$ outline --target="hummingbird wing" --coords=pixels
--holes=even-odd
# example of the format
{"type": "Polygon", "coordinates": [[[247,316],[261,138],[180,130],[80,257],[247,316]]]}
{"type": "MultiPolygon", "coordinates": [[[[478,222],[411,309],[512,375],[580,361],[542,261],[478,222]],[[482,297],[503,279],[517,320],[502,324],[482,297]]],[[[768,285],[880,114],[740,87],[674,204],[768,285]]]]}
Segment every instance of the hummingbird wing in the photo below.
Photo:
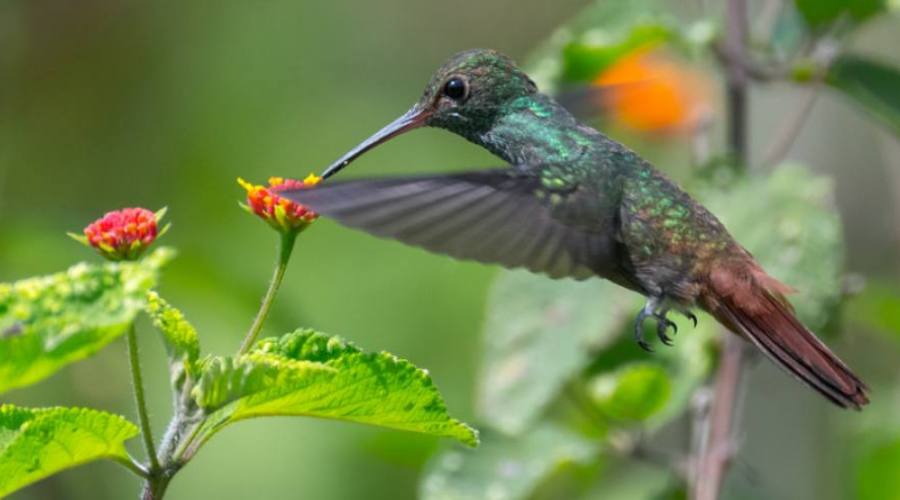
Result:
{"type": "Polygon", "coordinates": [[[582,279],[595,275],[595,263],[609,251],[612,232],[609,225],[598,224],[596,228],[584,224],[586,210],[596,202],[595,197],[576,188],[564,186],[551,190],[542,184],[539,170],[516,167],[460,173],[357,180],[342,182],[327,182],[316,187],[279,192],[279,195],[303,204],[322,215],[332,218],[345,225],[457,258],[502,265],[509,268],[524,267],[556,278],[567,277],[582,279]]]}

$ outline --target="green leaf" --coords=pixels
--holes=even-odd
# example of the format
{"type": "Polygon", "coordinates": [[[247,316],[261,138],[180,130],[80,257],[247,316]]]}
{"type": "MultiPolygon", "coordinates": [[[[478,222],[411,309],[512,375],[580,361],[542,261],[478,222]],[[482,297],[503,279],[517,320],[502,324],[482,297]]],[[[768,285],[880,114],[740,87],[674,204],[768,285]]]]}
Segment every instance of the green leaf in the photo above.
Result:
{"type": "Polygon", "coordinates": [[[593,352],[603,348],[615,339],[623,323],[631,320],[642,302],[638,296],[597,279],[582,281],[562,280],[558,281],[523,271],[504,271],[496,281],[488,301],[484,341],[484,371],[478,390],[479,409],[481,418],[497,429],[507,433],[518,433],[528,427],[571,377],[589,364],[593,352]]]}
{"type": "Polygon", "coordinates": [[[670,11],[667,3],[656,0],[636,0],[627,2],[603,1],[595,2],[576,15],[555,32],[534,52],[527,62],[528,72],[544,92],[555,92],[562,86],[576,82],[586,82],[592,80],[602,71],[622,57],[636,49],[659,44],[663,44],[687,54],[695,54],[714,40],[717,28],[711,20],[703,19],[687,22],[670,11]]]}
{"type": "Polygon", "coordinates": [[[34,383],[51,375],[66,365],[85,358],[96,352],[123,333],[144,305],[146,292],[156,284],[159,268],[173,257],[173,251],[162,248],[139,262],[129,262],[98,264],[78,264],[63,272],[47,276],[27,279],[10,284],[0,284],[0,392],[34,383]]]}
{"type": "Polygon", "coordinates": [[[589,388],[592,398],[602,412],[614,420],[623,421],[644,421],[662,409],[670,398],[672,389],[668,373],[663,367],[656,364],[644,362],[631,364],[619,368],[616,372],[599,376],[590,381],[589,388]]]}
{"type": "MultiPolygon", "coordinates": [[[[720,335],[730,335],[711,317],[697,310],[699,322],[695,328],[691,321],[674,313],[668,317],[677,324],[679,333],[674,338],[674,346],[665,346],[660,343],[653,354],[646,353],[637,346],[632,337],[633,318],[629,317],[621,326],[617,342],[598,353],[585,373],[587,380],[584,388],[588,396],[596,402],[600,414],[609,420],[597,423],[599,427],[628,429],[638,422],[643,432],[652,432],[683,413],[688,406],[695,391],[707,378],[714,365],[713,339],[720,335]]],[[[646,338],[655,342],[655,323],[649,321],[644,325],[646,338]]],[[[637,307],[629,312],[636,315],[637,307]]]]}
{"type": "Polygon", "coordinates": [[[873,117],[887,127],[895,134],[900,135],[900,92],[896,89],[900,88],[900,71],[896,68],[883,63],[859,56],[847,54],[839,57],[833,64],[830,69],[826,80],[829,85],[842,92],[873,117]]]}
{"type": "Polygon", "coordinates": [[[828,323],[842,299],[841,284],[844,252],[841,223],[833,203],[833,184],[828,178],[815,175],[805,168],[797,165],[785,164],[768,176],[750,175],[740,179],[730,189],[712,188],[705,191],[704,203],[725,225],[735,238],[753,254],[767,272],[799,292],[790,297],[800,319],[814,331],[822,330],[828,323]]]}
{"type": "Polygon", "coordinates": [[[784,2],[781,5],[772,30],[769,42],[771,48],[774,52],[776,57],[781,60],[787,59],[798,50],[805,39],[808,32],[807,24],[802,16],[792,2],[784,2]]]}
{"type": "Polygon", "coordinates": [[[669,41],[674,38],[674,33],[671,27],[663,24],[649,22],[645,24],[633,26],[631,30],[620,39],[607,39],[605,34],[594,41],[587,39],[571,42],[564,47],[562,52],[563,68],[562,79],[569,82],[589,81],[627,54],[640,48],[669,41]]]}
{"type": "Polygon", "coordinates": [[[863,292],[848,302],[846,315],[854,323],[885,334],[895,341],[900,341],[900,289],[895,285],[890,285],[886,283],[873,282],[867,283],[863,292]]]}
{"type": "MultiPolygon", "coordinates": [[[[200,362],[200,381],[193,390],[192,395],[198,406],[210,412],[247,397],[281,389],[288,391],[295,391],[300,387],[328,382],[335,371],[323,364],[310,361],[290,359],[281,356],[258,352],[252,352],[235,358],[229,357],[210,357],[200,362]]],[[[241,414],[229,408],[228,417],[234,419],[241,414]]]]}
{"type": "Polygon", "coordinates": [[[172,369],[172,380],[175,387],[180,387],[183,374],[193,378],[196,374],[200,349],[198,335],[195,329],[185,318],[181,311],[173,307],[155,292],[151,291],[147,295],[147,302],[146,311],[151,318],[155,327],[162,333],[172,369]]]}
{"type": "Polygon", "coordinates": [[[605,500],[683,500],[687,498],[683,482],[670,470],[657,464],[652,464],[647,461],[632,459],[616,456],[610,456],[606,462],[598,477],[584,498],[601,498],[605,500]]]}
{"type": "Polygon", "coordinates": [[[0,498],[34,482],[60,471],[99,459],[110,459],[123,462],[131,461],[122,443],[140,433],[136,426],[119,416],[95,410],[75,408],[47,408],[35,409],[19,408],[12,405],[2,405],[0,409],[0,498]]]}
{"type": "Polygon", "coordinates": [[[888,441],[882,441],[865,453],[857,465],[857,500],[875,500],[900,499],[900,474],[896,473],[900,470],[900,439],[895,439],[888,441]]]}
{"type": "Polygon", "coordinates": [[[549,424],[544,424],[516,438],[510,438],[497,433],[485,432],[481,447],[476,451],[455,449],[446,451],[432,459],[427,466],[424,479],[420,486],[419,496],[424,500],[464,500],[482,498],[496,500],[510,500],[527,498],[538,485],[555,471],[566,464],[590,464],[598,456],[599,444],[563,428],[549,424]]]}
{"type": "Polygon", "coordinates": [[[477,434],[473,429],[448,415],[444,402],[426,371],[417,368],[407,361],[387,353],[366,353],[336,337],[330,337],[308,330],[299,330],[281,337],[262,340],[246,355],[235,358],[210,358],[201,362],[201,378],[192,393],[197,403],[210,416],[199,434],[201,443],[229,423],[252,417],[280,415],[308,416],[343,420],[452,438],[474,447],[478,442],[477,434]]]}
{"type": "Polygon", "coordinates": [[[814,27],[818,27],[828,24],[845,17],[857,22],[862,22],[879,13],[886,10],[887,4],[886,0],[795,0],[795,5],[808,24],[814,27]]]}
{"type": "Polygon", "coordinates": [[[541,416],[567,383],[593,363],[602,367],[590,372],[595,376],[615,373],[619,366],[638,361],[653,362],[666,371],[671,379],[670,396],[665,404],[649,423],[656,426],[679,414],[687,404],[692,391],[702,382],[712,365],[709,343],[718,330],[714,319],[703,315],[697,328],[684,318],[671,314],[681,333],[672,348],[663,346],[652,357],[636,346],[630,335],[635,317],[645,300],[639,295],[597,278],[584,281],[556,280],[523,271],[505,271],[498,277],[488,302],[484,341],[484,369],[478,389],[478,406],[481,419],[494,428],[509,434],[521,434],[541,416]]]}

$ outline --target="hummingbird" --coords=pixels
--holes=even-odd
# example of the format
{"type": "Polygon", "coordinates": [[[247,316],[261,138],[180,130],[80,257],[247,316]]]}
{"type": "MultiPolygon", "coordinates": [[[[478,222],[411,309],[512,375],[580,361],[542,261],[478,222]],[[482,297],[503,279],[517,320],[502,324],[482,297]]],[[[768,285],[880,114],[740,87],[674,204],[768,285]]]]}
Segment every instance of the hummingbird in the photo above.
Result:
{"type": "Polygon", "coordinates": [[[644,338],[644,321],[655,320],[655,333],[666,346],[673,342],[667,331],[678,329],[667,315],[674,310],[698,324],[692,308],[702,309],[731,331],[747,340],[767,357],[839,407],[859,409],[868,403],[868,387],[797,318],[786,295],[794,290],[767,274],[751,254],[733,239],[722,223],[676,184],[633,151],[578,120],[550,96],[540,92],[534,81],[507,57],[494,50],[478,49],[455,54],[434,73],[419,100],[404,114],[349,151],[324,171],[322,177],[329,178],[367,151],[405,132],[424,126],[446,129],[489,151],[509,164],[504,167],[452,173],[324,182],[315,187],[278,193],[344,225],[460,259],[525,269],[554,278],[603,278],[647,297],[634,322],[633,335],[642,349],[652,350],[644,338]]]}

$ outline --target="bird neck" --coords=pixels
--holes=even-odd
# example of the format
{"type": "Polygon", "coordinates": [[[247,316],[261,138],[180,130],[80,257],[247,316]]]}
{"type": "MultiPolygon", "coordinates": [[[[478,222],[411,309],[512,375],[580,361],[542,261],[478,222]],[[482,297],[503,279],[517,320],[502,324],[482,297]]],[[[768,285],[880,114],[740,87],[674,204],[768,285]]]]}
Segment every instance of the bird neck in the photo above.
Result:
{"type": "Polygon", "coordinates": [[[469,140],[483,147],[512,164],[529,165],[570,162],[575,161],[589,152],[602,140],[606,138],[592,128],[582,125],[564,108],[551,98],[543,94],[537,93],[517,98],[506,104],[488,129],[481,131],[474,130],[463,134],[469,140]]]}

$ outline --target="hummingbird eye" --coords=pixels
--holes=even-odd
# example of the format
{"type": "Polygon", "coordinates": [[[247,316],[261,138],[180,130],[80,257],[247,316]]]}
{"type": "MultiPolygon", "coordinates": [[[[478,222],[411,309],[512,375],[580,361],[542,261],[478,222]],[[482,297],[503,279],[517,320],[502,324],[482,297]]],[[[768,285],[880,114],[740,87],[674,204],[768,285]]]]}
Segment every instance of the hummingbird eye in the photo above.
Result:
{"type": "Polygon", "coordinates": [[[465,98],[468,93],[468,85],[465,80],[460,77],[453,77],[447,80],[443,88],[443,94],[454,101],[459,101],[465,98]]]}

